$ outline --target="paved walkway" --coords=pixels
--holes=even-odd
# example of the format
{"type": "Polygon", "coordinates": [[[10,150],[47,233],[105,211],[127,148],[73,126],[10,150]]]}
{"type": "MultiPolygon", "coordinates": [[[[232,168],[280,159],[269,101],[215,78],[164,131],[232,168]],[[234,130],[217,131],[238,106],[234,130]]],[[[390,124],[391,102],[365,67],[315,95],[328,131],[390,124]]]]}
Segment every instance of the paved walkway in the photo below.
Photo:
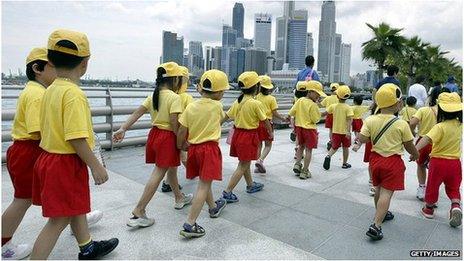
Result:
{"type": "MultiPolygon", "coordinates": [[[[206,206],[198,221],[206,230],[207,234],[202,238],[188,241],[177,235],[188,213],[188,208],[178,211],[173,208],[172,193],[157,193],[147,209],[148,215],[156,218],[156,224],[150,228],[135,230],[125,227],[125,222],[139,197],[153,167],[144,164],[144,147],[126,148],[107,153],[108,167],[111,171],[110,181],[102,186],[91,188],[93,208],[104,211],[104,219],[92,229],[93,238],[99,239],[117,236],[122,243],[108,259],[410,259],[410,250],[425,249],[451,249],[462,250],[462,230],[449,228],[448,219],[449,201],[442,190],[435,220],[426,220],[419,213],[422,203],[415,198],[416,184],[414,163],[407,163],[406,190],[395,195],[391,207],[396,219],[383,225],[384,239],[378,242],[371,242],[364,234],[374,215],[373,200],[368,194],[368,176],[366,166],[362,161],[363,151],[351,154],[350,158],[353,168],[349,170],[341,169],[341,151],[333,157],[331,171],[322,170],[322,163],[325,152],[323,146],[329,134],[320,126],[320,148],[314,152],[311,167],[313,178],[304,181],[296,178],[291,171],[293,164],[293,144],[288,140],[290,130],[278,130],[272,152],[266,161],[268,173],[265,177],[254,174],[256,180],[265,183],[264,191],[252,195],[245,193],[245,182],[241,181],[235,191],[241,202],[228,205],[219,219],[208,219],[206,206]]],[[[34,207],[28,213],[16,236],[15,241],[33,242],[45,221],[41,216],[39,208],[34,207]]],[[[57,259],[73,259],[77,257],[77,247],[73,238],[66,230],[50,258],[57,259]]],[[[228,156],[228,147],[223,138],[221,146],[224,157],[223,181],[213,184],[213,192],[216,198],[226,185],[237,164],[237,160],[228,156]]],[[[11,200],[12,188],[5,167],[3,167],[2,184],[2,208],[11,200]]],[[[185,172],[182,166],[178,174],[184,192],[194,193],[197,182],[185,180],[185,172]]]]}

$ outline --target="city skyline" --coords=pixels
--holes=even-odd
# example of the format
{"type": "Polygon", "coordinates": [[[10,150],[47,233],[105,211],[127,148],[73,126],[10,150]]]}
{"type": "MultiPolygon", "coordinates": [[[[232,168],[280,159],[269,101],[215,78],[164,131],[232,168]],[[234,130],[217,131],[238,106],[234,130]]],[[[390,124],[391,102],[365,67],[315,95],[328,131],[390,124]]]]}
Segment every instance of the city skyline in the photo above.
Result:
{"type": "MultiPolygon", "coordinates": [[[[124,2],[110,3],[71,2],[59,3],[47,2],[37,6],[27,2],[3,2],[2,72],[7,73],[24,67],[24,58],[32,47],[45,45],[48,34],[56,28],[56,24],[64,24],[60,27],[74,29],[87,33],[90,39],[92,56],[88,72],[93,78],[115,78],[124,79],[128,76],[132,79],[152,80],[154,76],[154,68],[159,62],[162,46],[162,30],[173,32],[184,38],[184,47],[191,41],[200,41],[205,46],[221,46],[222,24],[231,24],[234,2],[226,2],[219,4],[214,1],[208,2],[206,10],[185,1],[147,3],[143,2],[132,3],[124,2]],[[57,10],[55,17],[38,17],[31,12],[42,13],[52,6],[57,10]],[[106,20],[99,18],[103,16],[91,11],[97,9],[108,16],[106,20]],[[176,14],[184,13],[183,19],[175,19],[176,14]],[[139,26],[148,20],[153,26],[139,26]],[[166,13],[162,10],[174,10],[166,13]],[[29,17],[25,22],[23,17],[29,17]],[[111,31],[106,28],[116,28],[111,31]]],[[[462,9],[462,3],[457,1],[449,1],[445,3],[423,2],[405,3],[405,8],[398,2],[345,2],[337,2],[337,33],[343,34],[343,43],[351,43],[351,74],[364,73],[371,68],[369,63],[361,60],[360,44],[370,39],[371,35],[365,23],[375,24],[384,21],[395,27],[405,27],[404,35],[411,36],[416,34],[424,40],[436,45],[441,45],[444,50],[450,51],[449,57],[455,58],[462,65],[462,13],[456,10],[462,9]],[[434,17],[440,16],[440,24],[430,24],[423,14],[424,10],[434,10],[434,17]],[[391,11],[386,13],[382,19],[375,15],[375,11],[386,10],[387,5],[391,11]],[[408,18],[400,20],[402,14],[408,18]]],[[[272,25],[271,50],[275,50],[275,36],[276,18],[283,15],[283,2],[267,2],[265,6],[257,2],[243,2],[245,12],[244,19],[244,38],[253,39],[253,21],[255,13],[269,13],[273,16],[272,25]]],[[[294,10],[303,9],[308,10],[308,32],[313,33],[314,51],[317,61],[320,12],[321,2],[303,2],[297,1],[294,10]]]]}

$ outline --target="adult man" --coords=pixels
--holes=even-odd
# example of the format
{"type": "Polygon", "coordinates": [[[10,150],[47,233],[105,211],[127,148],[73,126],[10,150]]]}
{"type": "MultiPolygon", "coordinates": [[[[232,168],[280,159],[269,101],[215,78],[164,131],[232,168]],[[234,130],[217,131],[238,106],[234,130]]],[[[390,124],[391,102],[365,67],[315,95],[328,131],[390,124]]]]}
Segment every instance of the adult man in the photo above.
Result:
{"type": "Polygon", "coordinates": [[[418,76],[417,78],[416,76],[416,83],[410,86],[409,90],[408,95],[409,96],[415,97],[417,101],[416,106],[419,108],[427,105],[427,99],[428,95],[426,89],[424,85],[422,85],[426,77],[422,76],[418,76]]]}
{"type": "Polygon", "coordinates": [[[455,84],[455,80],[454,76],[449,76],[449,77],[444,87],[450,90],[450,92],[454,92],[458,93],[458,87],[456,83],[455,84]]]}
{"type": "Polygon", "coordinates": [[[320,81],[319,76],[316,71],[313,68],[315,60],[313,56],[309,55],[305,58],[305,60],[306,68],[302,70],[298,73],[297,79],[297,83],[299,81],[308,81],[313,80],[320,81]]]}
{"type": "Polygon", "coordinates": [[[374,88],[372,95],[372,100],[374,101],[372,105],[373,107],[375,103],[375,95],[378,89],[384,84],[388,83],[392,83],[398,86],[401,84],[397,78],[397,77],[399,70],[399,68],[395,65],[389,65],[387,68],[387,77],[386,77],[379,82],[377,84],[374,88]]]}

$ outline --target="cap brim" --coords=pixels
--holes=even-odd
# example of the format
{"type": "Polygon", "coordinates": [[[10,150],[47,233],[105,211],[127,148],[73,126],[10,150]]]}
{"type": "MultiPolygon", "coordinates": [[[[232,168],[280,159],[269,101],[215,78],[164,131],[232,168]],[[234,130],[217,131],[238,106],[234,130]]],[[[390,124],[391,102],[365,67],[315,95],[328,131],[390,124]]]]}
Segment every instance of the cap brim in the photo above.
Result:
{"type": "Polygon", "coordinates": [[[322,97],[327,97],[327,95],[322,91],[317,91],[318,94],[322,97]]]}
{"type": "Polygon", "coordinates": [[[454,112],[461,111],[463,107],[463,104],[462,103],[458,104],[439,104],[440,108],[446,112],[454,112]]]}
{"type": "Polygon", "coordinates": [[[272,85],[265,85],[261,84],[261,88],[262,87],[266,89],[272,89],[275,87],[271,84],[272,85]]]}

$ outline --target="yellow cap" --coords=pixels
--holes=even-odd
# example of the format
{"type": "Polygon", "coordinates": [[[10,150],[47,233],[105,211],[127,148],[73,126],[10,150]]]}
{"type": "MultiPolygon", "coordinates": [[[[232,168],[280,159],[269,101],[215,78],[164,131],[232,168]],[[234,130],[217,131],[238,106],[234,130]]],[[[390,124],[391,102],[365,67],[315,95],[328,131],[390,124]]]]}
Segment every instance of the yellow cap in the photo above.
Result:
{"type": "Polygon", "coordinates": [[[460,96],[456,93],[454,92],[452,93],[441,93],[438,98],[438,104],[441,109],[446,112],[454,112],[461,111],[463,107],[460,96]]]}
{"type": "Polygon", "coordinates": [[[375,101],[379,109],[383,108],[387,108],[395,104],[399,101],[401,100],[401,96],[402,96],[400,88],[396,85],[392,83],[386,83],[381,86],[376,93],[375,97],[375,101]]]}
{"type": "Polygon", "coordinates": [[[321,97],[326,97],[327,95],[323,92],[323,88],[322,84],[318,81],[314,80],[311,80],[306,83],[307,90],[310,91],[314,91],[318,93],[321,97]]]}
{"type": "Polygon", "coordinates": [[[336,93],[339,99],[343,99],[345,100],[349,98],[351,94],[351,92],[350,88],[346,85],[340,85],[342,86],[338,86],[337,90],[336,88],[336,93]]]}
{"type": "Polygon", "coordinates": [[[212,91],[213,92],[217,92],[227,90],[229,89],[229,83],[227,75],[223,72],[219,70],[214,69],[204,72],[200,80],[200,86],[202,90],[212,91]],[[209,86],[205,86],[205,82],[207,80],[210,82],[209,86]]]}
{"type": "Polygon", "coordinates": [[[187,67],[183,66],[179,66],[182,73],[183,81],[182,85],[179,90],[178,92],[179,94],[184,93],[187,91],[188,86],[189,72],[187,67]]]}
{"type": "Polygon", "coordinates": [[[48,43],[48,49],[81,57],[86,57],[90,56],[90,51],[89,42],[86,35],[83,33],[78,32],[64,29],[60,29],[55,31],[49,36],[48,43]],[[73,50],[73,49],[57,45],[58,41],[66,40],[72,42],[77,48],[77,50],[73,50]]]}
{"type": "Polygon", "coordinates": [[[47,49],[44,47],[40,47],[42,48],[33,48],[29,54],[26,59],[26,64],[28,64],[31,62],[38,60],[40,60],[48,62],[47,53],[47,49]]]}
{"type": "Polygon", "coordinates": [[[252,87],[257,84],[260,80],[258,75],[256,72],[252,71],[247,71],[245,72],[244,72],[239,76],[238,80],[239,84],[241,81],[243,85],[244,86],[240,88],[242,89],[248,89],[252,87]]]}
{"type": "Polygon", "coordinates": [[[339,84],[337,83],[331,83],[330,86],[330,88],[332,92],[337,90],[339,86],[339,84]]]}
{"type": "Polygon", "coordinates": [[[270,77],[266,75],[261,75],[260,77],[259,75],[260,82],[260,86],[266,89],[273,89],[274,87],[273,85],[270,77]]]}
{"type": "Polygon", "coordinates": [[[174,62],[169,62],[158,65],[158,68],[164,68],[166,72],[166,73],[161,76],[163,77],[170,77],[183,76],[182,70],[178,64],[174,62]]]}
{"type": "Polygon", "coordinates": [[[308,82],[306,81],[298,81],[296,87],[297,91],[306,91],[308,88],[308,82]]]}

